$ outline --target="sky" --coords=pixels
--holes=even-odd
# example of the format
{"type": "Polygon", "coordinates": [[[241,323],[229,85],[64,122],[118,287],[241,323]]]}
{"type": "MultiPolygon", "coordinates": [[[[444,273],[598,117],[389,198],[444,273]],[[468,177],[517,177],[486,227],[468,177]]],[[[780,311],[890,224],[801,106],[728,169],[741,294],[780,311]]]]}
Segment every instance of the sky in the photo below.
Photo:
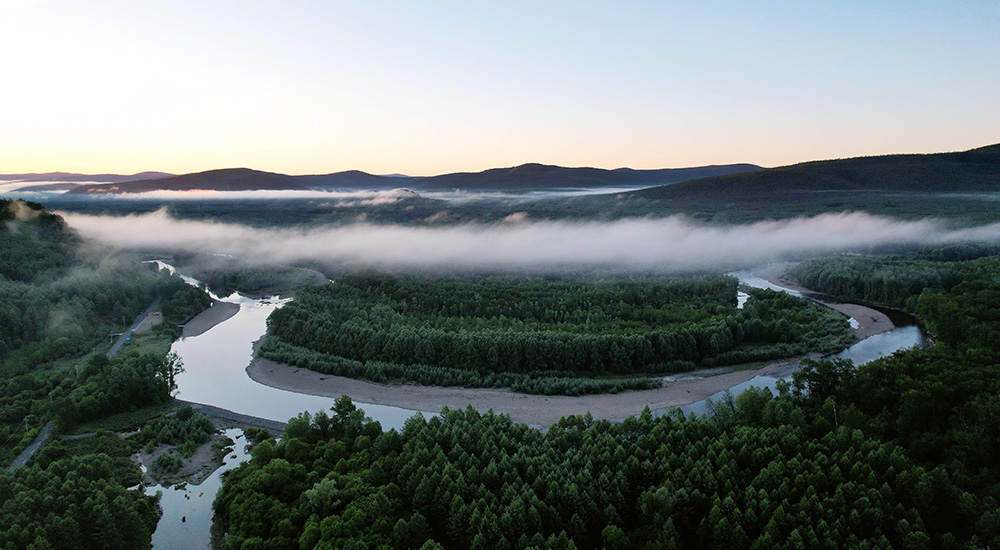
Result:
{"type": "Polygon", "coordinates": [[[657,168],[745,162],[773,166],[818,159],[892,153],[957,151],[1000,141],[1000,3],[979,1],[846,2],[460,1],[407,2],[122,0],[0,0],[0,173],[43,172],[132,173],[151,169],[179,173],[240,166],[292,174],[325,173],[347,170],[428,175],[537,162],[570,166],[657,168]]]}

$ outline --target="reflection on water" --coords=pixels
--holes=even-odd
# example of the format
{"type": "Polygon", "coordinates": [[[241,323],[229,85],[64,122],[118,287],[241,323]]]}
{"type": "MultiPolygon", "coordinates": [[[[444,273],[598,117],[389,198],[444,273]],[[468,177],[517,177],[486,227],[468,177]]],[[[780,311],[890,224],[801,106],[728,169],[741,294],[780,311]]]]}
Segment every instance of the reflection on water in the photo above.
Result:
{"type": "MultiPolygon", "coordinates": [[[[178,398],[225,409],[242,414],[283,422],[303,411],[330,411],[334,398],[301,394],[270,387],[254,382],[245,371],[253,356],[253,343],[265,333],[267,316],[290,300],[273,298],[253,299],[235,293],[225,298],[212,295],[213,299],[240,305],[237,314],[200,335],[180,339],[173,344],[171,350],[181,358],[185,370],[176,377],[178,398]]],[[[236,458],[226,457],[226,464],[198,486],[190,485],[182,491],[158,486],[147,488],[148,495],[162,490],[161,506],[164,513],[153,536],[153,545],[157,550],[208,548],[210,543],[210,529],[213,516],[211,505],[221,484],[221,473],[248,459],[241,430],[226,430],[226,435],[237,441],[236,458]]],[[[368,416],[380,422],[385,429],[401,429],[405,420],[417,412],[396,407],[362,403],[356,403],[368,416]]],[[[200,282],[190,277],[182,276],[187,283],[202,287],[200,282]]],[[[160,267],[173,271],[173,266],[156,260],[160,267]]]]}
{"type": "MultiPolygon", "coordinates": [[[[853,361],[855,365],[861,365],[901,350],[924,345],[924,337],[917,325],[901,326],[889,331],[871,336],[831,356],[853,361]]],[[[766,388],[776,396],[775,382],[779,379],[790,380],[792,373],[799,369],[798,362],[793,362],[780,371],[770,375],[760,375],[712,395],[707,399],[679,407],[685,413],[704,414],[708,412],[708,401],[717,402],[722,399],[727,391],[734,397],[751,387],[766,388]]],[[[801,292],[779,286],[754,275],[748,270],[728,273],[738,278],[739,282],[755,288],[766,288],[787,293],[799,297],[806,298],[801,292]]],[[[852,328],[857,328],[857,320],[850,318],[852,328]]],[[[670,409],[655,411],[661,415],[670,409]]]]}
{"type": "Polygon", "coordinates": [[[163,510],[163,514],[152,537],[152,546],[157,550],[183,550],[206,549],[210,547],[210,534],[213,517],[212,504],[216,494],[221,487],[221,479],[222,473],[231,469],[250,458],[246,451],[247,443],[242,431],[238,429],[226,429],[224,434],[235,442],[234,450],[225,457],[223,465],[199,485],[188,484],[182,489],[154,485],[146,488],[146,494],[152,495],[161,491],[160,505],[163,510]]]}
{"type": "MultiPolygon", "coordinates": [[[[855,344],[832,356],[852,360],[857,366],[891,354],[897,351],[923,345],[924,337],[918,327],[914,326],[897,327],[890,331],[872,336],[855,344]]],[[[798,370],[799,364],[794,362],[782,370],[771,375],[760,375],[712,395],[707,399],[679,407],[685,413],[704,414],[708,412],[708,400],[716,402],[722,399],[727,391],[734,397],[751,387],[766,388],[776,395],[775,383],[779,379],[791,380],[792,373],[798,370]]]]}
{"type": "Polygon", "coordinates": [[[850,359],[857,365],[863,364],[903,349],[907,349],[925,344],[923,334],[917,326],[912,325],[897,328],[883,333],[877,334],[863,340],[836,354],[835,357],[850,359]]]}
{"type": "MultiPolygon", "coordinates": [[[[321,410],[328,411],[334,402],[333,398],[296,393],[263,385],[252,380],[245,371],[253,357],[253,343],[266,332],[266,320],[270,313],[291,300],[271,297],[260,299],[249,298],[236,293],[222,299],[210,292],[212,299],[239,305],[237,314],[200,335],[180,339],[173,344],[171,350],[181,358],[185,371],[176,377],[178,389],[176,397],[191,402],[210,405],[250,416],[284,422],[304,411],[314,413],[321,410]]],[[[393,428],[401,429],[404,421],[418,411],[360,402],[356,405],[386,429],[393,428]]],[[[202,282],[179,273],[171,264],[158,260],[151,260],[159,267],[179,276],[191,286],[204,287],[202,282]]]]}
{"type": "Polygon", "coordinates": [[[748,286],[761,289],[769,289],[787,293],[794,296],[803,298],[805,297],[801,292],[786,288],[772,283],[762,278],[756,276],[749,270],[741,270],[728,273],[727,275],[733,276],[737,278],[739,282],[748,286]]]}
{"type": "MultiPolygon", "coordinates": [[[[272,311],[290,301],[273,298],[258,300],[245,297],[235,293],[222,301],[239,304],[240,310],[236,315],[198,336],[180,339],[170,348],[183,360],[184,372],[177,376],[178,398],[197,403],[206,404],[243,414],[283,422],[303,411],[314,412],[331,409],[334,398],[296,393],[266,386],[253,381],[245,371],[252,359],[253,342],[261,337],[266,329],[266,320],[272,311]]],[[[401,428],[406,419],[417,411],[381,405],[357,403],[368,415],[382,424],[384,428],[401,428]]]]}

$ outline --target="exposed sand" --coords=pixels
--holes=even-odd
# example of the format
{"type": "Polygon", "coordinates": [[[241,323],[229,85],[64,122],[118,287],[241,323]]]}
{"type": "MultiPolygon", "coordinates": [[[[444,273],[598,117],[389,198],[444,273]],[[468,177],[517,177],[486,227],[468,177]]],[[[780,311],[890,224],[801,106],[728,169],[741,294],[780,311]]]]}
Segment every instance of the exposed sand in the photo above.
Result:
{"type": "Polygon", "coordinates": [[[175,447],[168,445],[160,444],[155,447],[152,453],[148,453],[142,448],[132,456],[133,460],[144,465],[147,469],[143,482],[148,485],[157,484],[170,484],[184,482],[197,485],[209,477],[221,464],[221,459],[216,459],[214,447],[215,442],[226,438],[220,432],[211,436],[209,440],[198,447],[191,457],[183,457],[183,466],[176,472],[160,476],[156,474],[152,466],[154,460],[161,455],[169,452],[175,447]]]}
{"type": "Polygon", "coordinates": [[[337,376],[323,374],[257,357],[247,368],[248,375],[258,383],[294,392],[331,397],[347,395],[356,401],[427,411],[439,411],[446,406],[453,409],[469,406],[483,412],[488,410],[508,414],[515,421],[543,427],[549,426],[564,416],[589,412],[598,419],[619,419],[638,414],[647,406],[654,411],[696,402],[761,374],[770,374],[789,369],[798,359],[780,361],[758,369],[738,371],[715,369],[686,373],[669,377],[659,389],[574,397],[530,395],[499,389],[423,386],[411,384],[389,386],[337,376]]]}
{"type": "Polygon", "coordinates": [[[213,300],[213,304],[208,308],[196,315],[183,326],[182,333],[182,337],[190,337],[202,334],[215,326],[236,315],[241,307],[237,304],[213,300]]]}
{"type": "MultiPolygon", "coordinates": [[[[464,408],[470,404],[477,410],[509,414],[512,420],[542,427],[549,426],[564,416],[588,413],[599,419],[619,419],[638,414],[647,406],[654,412],[696,402],[760,375],[785,375],[794,370],[801,358],[783,360],[758,368],[735,371],[730,368],[707,369],[665,377],[662,388],[616,394],[585,395],[580,397],[527,395],[504,389],[464,388],[413,385],[383,385],[344,377],[328,375],[256,357],[247,368],[248,375],[258,383],[294,392],[331,397],[346,395],[357,401],[425,411],[440,411],[443,407],[464,408]]],[[[895,328],[887,316],[873,309],[853,304],[839,304],[816,300],[817,302],[855,318],[860,325],[856,330],[859,340],[895,328]]],[[[786,272],[792,264],[770,264],[753,274],[782,286],[807,293],[813,292],[798,285],[786,272]]],[[[254,347],[255,356],[261,340],[254,347]]],[[[820,354],[809,354],[814,358],[820,354]]]]}
{"type": "MultiPolygon", "coordinates": [[[[840,312],[855,319],[859,325],[855,330],[859,341],[871,336],[892,330],[895,326],[885,314],[871,308],[856,304],[828,302],[811,296],[813,301],[840,312]]],[[[774,284],[808,294],[814,293],[815,291],[802,287],[788,272],[796,263],[784,262],[782,263],[774,263],[754,270],[753,274],[774,284]]]]}

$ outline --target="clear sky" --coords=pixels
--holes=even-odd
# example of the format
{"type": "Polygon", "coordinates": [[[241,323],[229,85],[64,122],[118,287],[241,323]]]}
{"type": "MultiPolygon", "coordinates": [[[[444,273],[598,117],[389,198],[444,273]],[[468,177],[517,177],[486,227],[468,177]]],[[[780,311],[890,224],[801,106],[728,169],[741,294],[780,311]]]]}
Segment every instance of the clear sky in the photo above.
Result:
{"type": "Polygon", "coordinates": [[[240,166],[297,174],[359,169],[375,173],[434,174],[537,162],[574,166],[655,168],[743,162],[772,166],[808,160],[874,154],[960,150],[1000,141],[1000,1],[723,2],[621,1],[412,1],[0,0],[0,173],[54,171],[129,173],[142,170],[181,172],[240,166]]]}

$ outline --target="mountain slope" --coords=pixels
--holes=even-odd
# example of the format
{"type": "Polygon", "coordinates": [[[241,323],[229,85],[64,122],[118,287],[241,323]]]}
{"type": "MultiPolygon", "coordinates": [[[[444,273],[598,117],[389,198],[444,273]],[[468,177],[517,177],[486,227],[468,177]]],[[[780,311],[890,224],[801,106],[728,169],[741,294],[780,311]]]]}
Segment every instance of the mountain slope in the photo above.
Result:
{"type": "Polygon", "coordinates": [[[114,184],[80,185],[68,192],[75,194],[110,193],[136,193],[159,190],[187,191],[192,190],[233,191],[264,190],[304,190],[308,188],[296,182],[297,177],[242,168],[214,170],[159,179],[133,181],[114,184]]]}
{"type": "Polygon", "coordinates": [[[542,188],[581,188],[626,186],[633,187],[671,184],[691,179],[760,170],[759,166],[748,164],[738,164],[671,169],[641,170],[622,168],[611,170],[592,168],[570,168],[532,163],[510,168],[498,168],[476,173],[455,173],[423,178],[409,186],[419,190],[446,190],[455,189],[478,190],[526,190],[542,188]]]}
{"type": "Polygon", "coordinates": [[[344,189],[362,189],[379,190],[392,189],[407,185],[412,181],[420,179],[394,176],[375,175],[356,170],[347,171],[322,175],[311,175],[295,176],[297,182],[309,188],[321,190],[344,189]]]}
{"type": "Polygon", "coordinates": [[[295,176],[257,171],[244,168],[215,170],[186,175],[109,184],[83,185],[69,192],[76,194],[95,193],[134,193],[157,190],[203,190],[236,191],[256,190],[351,189],[381,190],[398,188],[402,186],[420,191],[449,190],[455,189],[501,191],[521,191],[560,188],[637,187],[670,184],[694,178],[735,173],[761,169],[757,166],[747,164],[652,170],[577,168],[568,168],[537,164],[526,164],[517,167],[493,169],[475,173],[458,173],[427,177],[381,176],[355,170],[322,175],[309,175],[295,176]]]}
{"type": "Polygon", "coordinates": [[[1000,143],[968,151],[953,153],[891,155],[808,162],[794,165],[718,177],[698,179],[672,185],[636,191],[628,194],[636,197],[674,199],[724,197],[730,200],[740,198],[755,198],[765,193],[772,199],[802,193],[847,192],[914,192],[937,193],[986,191],[1000,191],[1000,143]]]}
{"type": "Polygon", "coordinates": [[[871,214],[911,219],[934,217],[981,223],[1000,221],[1000,144],[961,152],[949,153],[892,155],[817,161],[751,172],[699,179],[624,193],[580,198],[561,207],[586,215],[625,216],[685,214],[701,220],[720,223],[732,223],[815,215],[834,212],[867,212],[871,214]]]}
{"type": "Polygon", "coordinates": [[[7,182],[88,182],[119,183],[129,181],[159,179],[173,177],[173,174],[153,171],[148,171],[131,175],[109,174],[98,174],[94,175],[62,172],[16,174],[0,174],[0,181],[7,182]]]}

